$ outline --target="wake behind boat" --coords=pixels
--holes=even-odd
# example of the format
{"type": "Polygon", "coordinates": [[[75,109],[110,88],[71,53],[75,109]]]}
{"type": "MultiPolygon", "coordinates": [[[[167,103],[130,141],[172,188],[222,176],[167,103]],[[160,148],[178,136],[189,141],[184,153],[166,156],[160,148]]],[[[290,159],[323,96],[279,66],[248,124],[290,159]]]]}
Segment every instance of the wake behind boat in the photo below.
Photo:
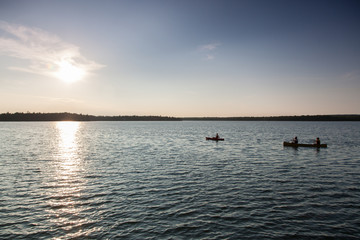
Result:
{"type": "Polygon", "coordinates": [[[327,148],[327,144],[302,144],[298,143],[286,142],[284,140],[283,145],[283,146],[296,147],[308,147],[323,148],[327,148]]]}

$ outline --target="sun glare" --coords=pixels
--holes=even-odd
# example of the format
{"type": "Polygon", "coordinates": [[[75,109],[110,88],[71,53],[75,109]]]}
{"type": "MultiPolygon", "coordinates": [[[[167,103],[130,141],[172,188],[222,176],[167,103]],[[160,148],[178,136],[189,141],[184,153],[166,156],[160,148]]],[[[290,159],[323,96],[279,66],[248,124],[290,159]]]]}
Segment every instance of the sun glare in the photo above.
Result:
{"type": "Polygon", "coordinates": [[[55,76],[59,79],[63,81],[68,83],[72,83],[80,80],[85,76],[86,72],[85,70],[77,66],[76,66],[69,61],[62,61],[58,63],[58,67],[59,67],[57,72],[55,72],[55,76]]]}

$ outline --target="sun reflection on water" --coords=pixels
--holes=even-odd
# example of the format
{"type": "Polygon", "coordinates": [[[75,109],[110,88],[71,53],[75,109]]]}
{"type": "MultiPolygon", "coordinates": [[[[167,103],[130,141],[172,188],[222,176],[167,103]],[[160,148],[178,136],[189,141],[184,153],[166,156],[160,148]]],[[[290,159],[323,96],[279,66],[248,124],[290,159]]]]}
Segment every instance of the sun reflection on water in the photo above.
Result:
{"type": "Polygon", "coordinates": [[[79,148],[78,133],[81,126],[81,122],[64,121],[66,122],[56,122],[56,128],[58,132],[58,145],[57,158],[59,166],[57,175],[61,178],[65,178],[69,177],[79,171],[81,166],[81,162],[79,158],[79,148]]]}
{"type": "Polygon", "coordinates": [[[54,155],[54,165],[53,163],[54,173],[50,182],[49,201],[51,220],[59,229],[69,232],[65,238],[75,237],[82,232],[82,226],[90,221],[82,216],[82,212],[86,210],[83,205],[82,195],[83,196],[86,183],[84,176],[84,169],[81,152],[81,148],[79,144],[79,131],[81,128],[81,122],[57,122],[55,126],[57,139],[56,151],[54,155]]]}
{"type": "Polygon", "coordinates": [[[80,126],[80,122],[56,122],[56,127],[59,133],[59,143],[58,147],[59,151],[59,154],[62,159],[72,159],[76,157],[77,148],[78,146],[77,145],[76,136],[80,126]]]}

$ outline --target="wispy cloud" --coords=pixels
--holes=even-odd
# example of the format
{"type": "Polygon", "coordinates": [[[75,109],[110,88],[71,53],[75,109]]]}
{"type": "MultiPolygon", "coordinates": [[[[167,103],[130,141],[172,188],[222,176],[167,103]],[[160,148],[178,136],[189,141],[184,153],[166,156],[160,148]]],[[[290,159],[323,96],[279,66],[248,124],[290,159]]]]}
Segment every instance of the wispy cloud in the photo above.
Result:
{"type": "Polygon", "coordinates": [[[222,44],[218,43],[211,43],[209,44],[202,45],[198,48],[201,52],[205,53],[205,59],[208,60],[214,60],[215,58],[215,56],[213,52],[222,44]]]}
{"type": "Polygon", "coordinates": [[[64,103],[69,103],[74,104],[83,103],[84,101],[72,98],[63,98],[47,97],[42,97],[40,98],[47,100],[44,102],[51,102],[49,101],[53,102],[64,103]]]}
{"type": "Polygon", "coordinates": [[[351,82],[360,83],[360,70],[356,70],[349,72],[345,74],[342,76],[341,77],[342,80],[346,82],[351,82]]]}
{"type": "Polygon", "coordinates": [[[4,21],[0,21],[0,54],[30,61],[29,62],[28,66],[24,67],[13,66],[9,66],[10,69],[48,76],[55,76],[59,69],[62,63],[67,62],[75,67],[83,70],[86,72],[91,72],[104,67],[104,66],[93,61],[91,61],[82,56],[78,46],[65,42],[57,36],[38,28],[31,28],[26,26],[8,23],[4,21]]]}
{"type": "Polygon", "coordinates": [[[209,44],[203,45],[199,48],[202,50],[206,51],[210,51],[215,50],[218,46],[222,45],[219,43],[213,43],[209,44]]]}
{"type": "Polygon", "coordinates": [[[206,57],[207,60],[211,60],[215,59],[215,56],[210,54],[207,54],[206,57]]]}

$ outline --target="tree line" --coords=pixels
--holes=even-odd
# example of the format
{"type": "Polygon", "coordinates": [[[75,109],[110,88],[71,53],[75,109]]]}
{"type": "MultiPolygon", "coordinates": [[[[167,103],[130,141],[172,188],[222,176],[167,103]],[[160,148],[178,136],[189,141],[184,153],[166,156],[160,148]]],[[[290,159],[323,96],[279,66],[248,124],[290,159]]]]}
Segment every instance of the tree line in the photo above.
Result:
{"type": "Polygon", "coordinates": [[[62,113],[34,113],[26,112],[28,113],[19,112],[14,113],[4,113],[0,114],[0,121],[178,121],[182,119],[172,117],[160,116],[100,116],[88,115],[64,112],[62,113]]]}
{"type": "Polygon", "coordinates": [[[360,121],[360,115],[356,115],[354,114],[352,115],[311,115],[289,116],[278,116],[256,117],[214,117],[192,118],[183,118],[183,120],[202,121],[206,120],[207,121],[360,121]]]}
{"type": "Polygon", "coordinates": [[[18,112],[14,113],[4,113],[0,114],[0,121],[360,121],[360,115],[312,115],[290,116],[281,116],[259,117],[210,117],[180,118],[164,116],[117,116],[98,116],[64,112],[60,113],[43,113],[18,112]]]}

